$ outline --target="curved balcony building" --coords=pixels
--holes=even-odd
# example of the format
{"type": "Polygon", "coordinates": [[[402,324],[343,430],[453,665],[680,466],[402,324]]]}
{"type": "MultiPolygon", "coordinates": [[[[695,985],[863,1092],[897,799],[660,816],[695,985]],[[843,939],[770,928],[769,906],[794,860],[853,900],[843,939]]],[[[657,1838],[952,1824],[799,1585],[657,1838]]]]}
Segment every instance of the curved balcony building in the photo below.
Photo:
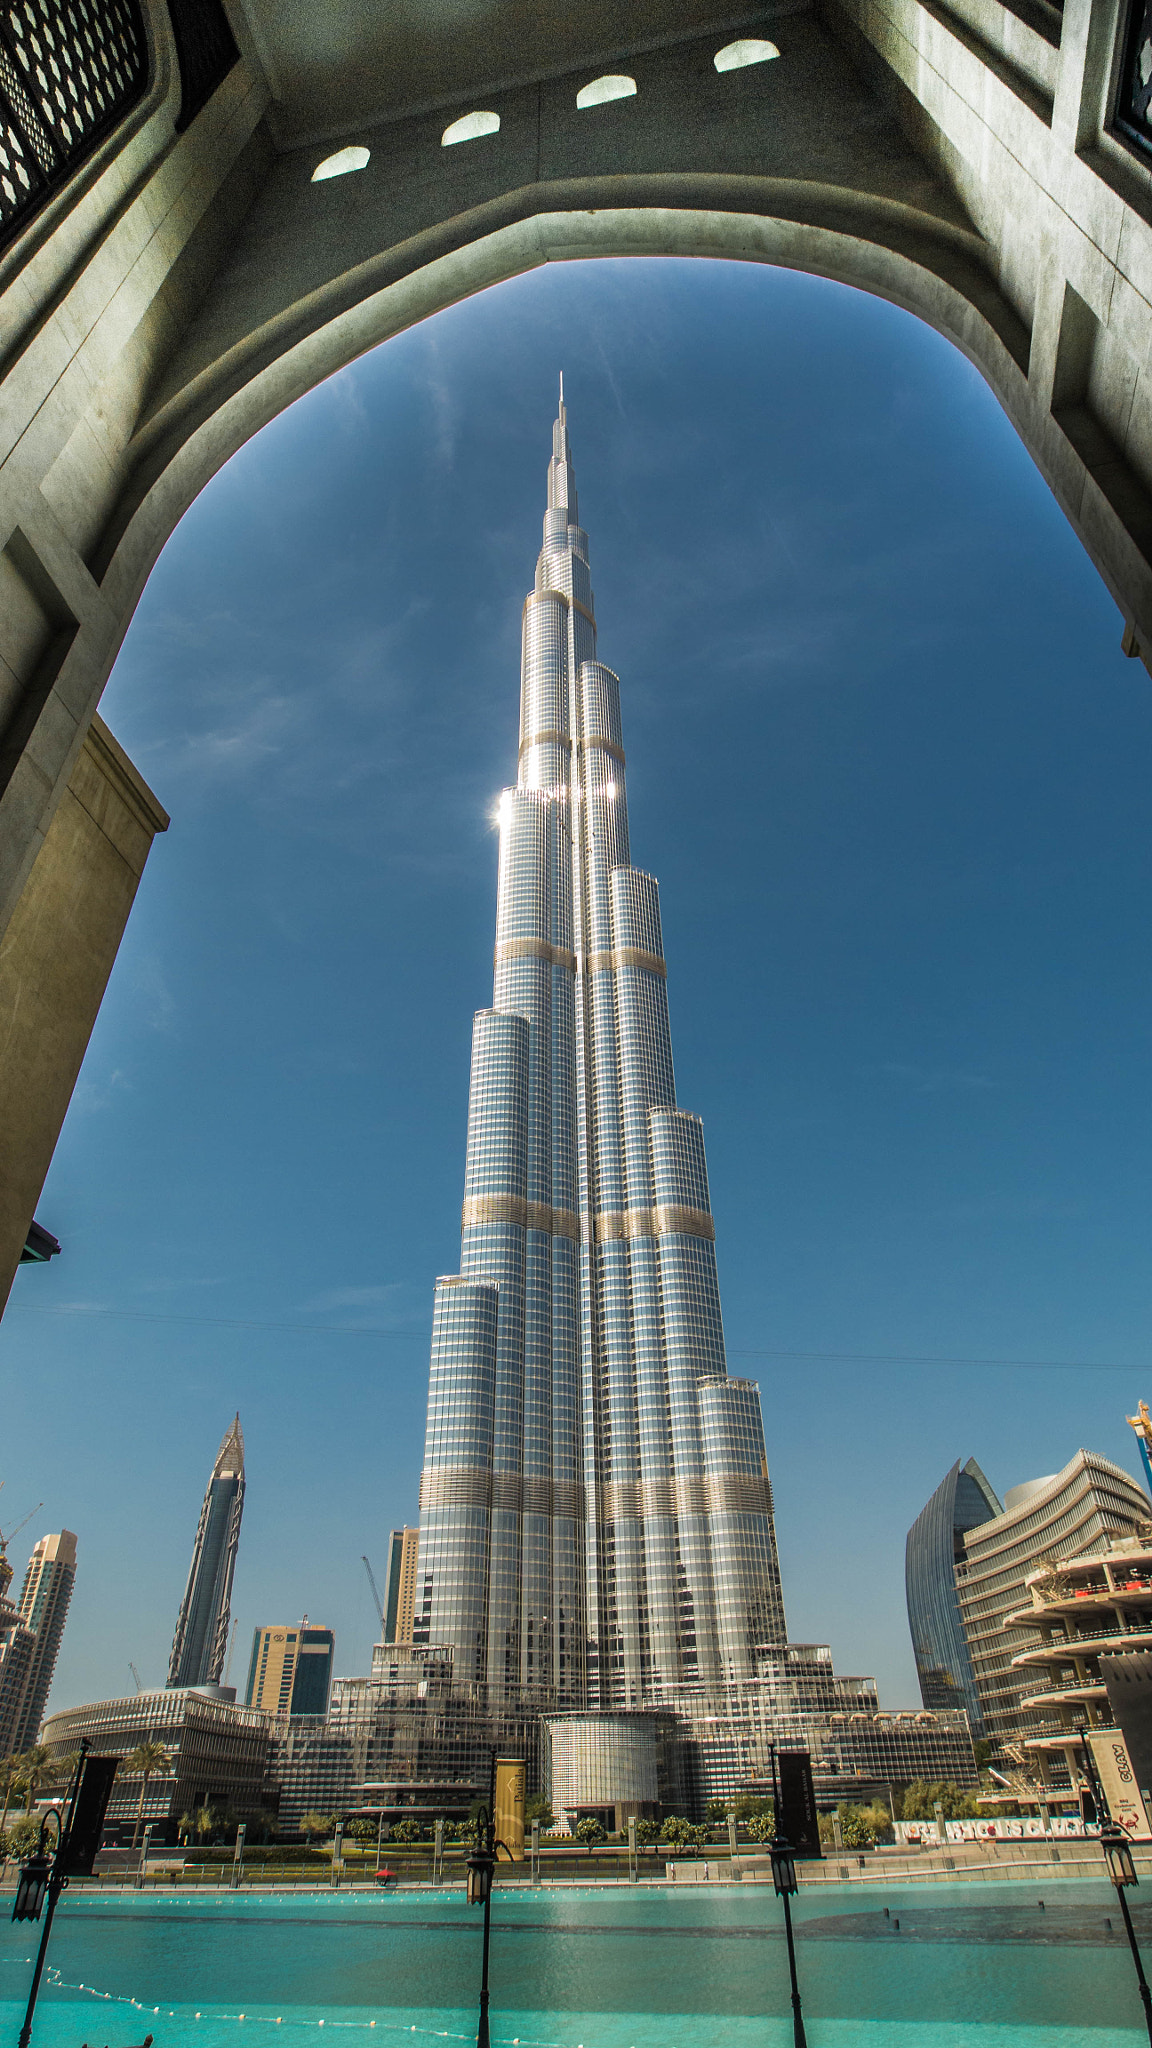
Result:
{"type": "Polygon", "coordinates": [[[457,1675],[498,1701],[532,1694],[543,1706],[608,1709],[657,1702],[687,1683],[713,1686],[754,1677],[757,1647],[786,1639],[758,1388],[727,1375],[702,1124],[676,1101],[657,881],[631,863],[619,679],[599,660],[587,537],[581,526],[562,394],[535,583],[524,604],[518,778],[501,796],[493,1004],[474,1019],[460,1273],[437,1282],[413,1640],[452,1645],[457,1675]]]}
{"type": "MultiPolygon", "coordinates": [[[[1054,1570],[1060,1584],[1070,1568],[1067,1560],[1094,1559],[1148,1527],[1152,1503],[1131,1475],[1107,1459],[1081,1449],[1059,1473],[1020,1485],[1006,1493],[1003,1513],[968,1530],[956,1576],[959,1603],[987,1734],[1016,1744],[1051,1732],[1045,1724],[1057,1704],[1051,1688],[1038,1682],[1037,1653],[1044,1670],[1063,1674],[1071,1708],[1082,1720],[1090,1704],[1095,1707],[1094,1681],[1086,1663],[1089,1635],[1079,1653],[1056,1641],[1064,1618],[1054,1610],[1041,1626],[1037,1618],[1050,1612],[1034,1588],[1048,1584],[1043,1575],[1054,1570]],[[1054,1639],[1045,1649],[1045,1627],[1054,1639]]],[[[1096,1598],[1081,1574],[1069,1613],[1091,1627],[1116,1628],[1119,1607],[1130,1615],[1143,1612],[1139,1594],[1121,1595],[1100,1568],[1099,1580],[1108,1597],[1096,1598]]]]}
{"type": "Polygon", "coordinates": [[[1081,1727],[1112,1727],[1114,1717],[1099,1659],[1115,1652],[1152,1651],[1152,1525],[1141,1534],[1108,1538],[1088,1552],[1050,1562],[1027,1576],[1028,1602],[1006,1615],[1004,1628],[1032,1633],[1032,1642],[1013,1656],[1010,1664],[1025,1686],[1019,1705],[1033,1723],[1023,1745],[1033,1756],[1043,1780],[1048,1781],[1052,1762],[1061,1757],[1070,1783],[1076,1783],[1074,1757],[1081,1744],[1081,1727]]]}

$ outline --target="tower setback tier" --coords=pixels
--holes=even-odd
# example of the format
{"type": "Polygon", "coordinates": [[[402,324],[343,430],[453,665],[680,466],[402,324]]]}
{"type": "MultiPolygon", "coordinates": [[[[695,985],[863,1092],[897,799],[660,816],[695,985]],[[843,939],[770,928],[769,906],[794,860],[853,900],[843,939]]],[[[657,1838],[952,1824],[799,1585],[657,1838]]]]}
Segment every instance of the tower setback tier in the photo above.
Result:
{"type": "Polygon", "coordinates": [[[493,1002],[474,1022],[460,1274],[437,1282],[414,1628],[416,1642],[453,1646],[456,1677],[483,1687],[492,1701],[537,1695],[543,1707],[606,1709],[661,1701],[688,1684],[720,1687],[755,1676],[758,1650],[786,1637],[758,1388],[727,1375],[702,1124],[677,1106],[657,881],[631,864],[618,678],[597,659],[593,597],[562,396],[549,469],[543,545],[523,615],[519,777],[502,795],[493,1002]]]}

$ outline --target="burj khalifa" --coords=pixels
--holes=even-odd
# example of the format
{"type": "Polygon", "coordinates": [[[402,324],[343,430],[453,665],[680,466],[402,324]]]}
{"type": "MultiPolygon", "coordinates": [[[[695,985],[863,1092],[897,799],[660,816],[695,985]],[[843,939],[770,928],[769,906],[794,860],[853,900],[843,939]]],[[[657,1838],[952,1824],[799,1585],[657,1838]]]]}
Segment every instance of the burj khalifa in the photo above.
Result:
{"type": "Polygon", "coordinates": [[[524,603],[518,776],[499,801],[499,868],[492,1006],[474,1017],[460,1272],[436,1282],[414,1638],[453,1648],[455,1676],[495,1702],[600,1710],[659,1703],[687,1686],[719,1691],[756,1675],[758,1651],[783,1645],[786,1633],[758,1386],[727,1374],[702,1123],[676,1101],[657,880],[631,863],[618,677],[599,660],[587,537],[581,528],[562,385],[535,584],[524,603]]]}

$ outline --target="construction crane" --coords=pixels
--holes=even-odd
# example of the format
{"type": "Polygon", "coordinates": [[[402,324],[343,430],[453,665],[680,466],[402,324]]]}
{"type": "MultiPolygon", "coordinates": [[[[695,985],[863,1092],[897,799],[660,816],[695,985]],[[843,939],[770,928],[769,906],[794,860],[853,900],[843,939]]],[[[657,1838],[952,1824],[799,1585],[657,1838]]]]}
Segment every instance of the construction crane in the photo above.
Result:
{"type": "Polygon", "coordinates": [[[15,1526],[6,1532],[0,1529],[0,1551],[5,1550],[8,1544],[44,1505],[41,1501],[32,1508],[15,1526]]]}
{"type": "Polygon", "coordinates": [[[143,1692],[142,1682],[137,1668],[132,1660],[129,1660],[129,1667],[134,1679],[137,1695],[143,1692]]]}
{"type": "Polygon", "coordinates": [[[367,1555],[362,1555],[362,1560],[368,1579],[375,1608],[379,1617],[382,1641],[385,1633],[385,1621],[383,1607],[377,1584],[367,1555]]]}
{"type": "Polygon", "coordinates": [[[1125,1419],[1133,1429],[1137,1437],[1150,1492],[1152,1492],[1152,1458],[1149,1453],[1152,1448],[1152,1415],[1146,1402],[1140,1400],[1135,1418],[1130,1416],[1125,1419]]]}

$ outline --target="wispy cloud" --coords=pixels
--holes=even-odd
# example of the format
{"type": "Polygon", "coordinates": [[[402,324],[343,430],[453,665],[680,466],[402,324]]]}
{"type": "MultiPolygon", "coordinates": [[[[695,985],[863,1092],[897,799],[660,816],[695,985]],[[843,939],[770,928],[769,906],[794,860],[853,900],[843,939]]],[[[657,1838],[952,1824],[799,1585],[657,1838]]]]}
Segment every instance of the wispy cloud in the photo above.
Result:
{"type": "Polygon", "coordinates": [[[368,1286],[348,1287],[327,1290],[301,1303],[299,1311],[320,1313],[350,1307],[382,1306],[393,1301],[398,1294],[404,1291],[405,1283],[395,1282],[368,1286]]]}
{"type": "Polygon", "coordinates": [[[71,1113],[84,1116],[98,1114],[110,1106],[120,1094],[131,1092],[132,1084],[122,1068],[115,1068],[109,1073],[98,1078],[82,1074],[72,1098],[71,1113]]]}
{"type": "Polygon", "coordinates": [[[906,1061],[885,1061],[866,1071],[871,1071],[921,1094],[949,1092],[967,1093],[994,1090],[1000,1084],[984,1073],[961,1068],[923,1066],[906,1061]]]}

